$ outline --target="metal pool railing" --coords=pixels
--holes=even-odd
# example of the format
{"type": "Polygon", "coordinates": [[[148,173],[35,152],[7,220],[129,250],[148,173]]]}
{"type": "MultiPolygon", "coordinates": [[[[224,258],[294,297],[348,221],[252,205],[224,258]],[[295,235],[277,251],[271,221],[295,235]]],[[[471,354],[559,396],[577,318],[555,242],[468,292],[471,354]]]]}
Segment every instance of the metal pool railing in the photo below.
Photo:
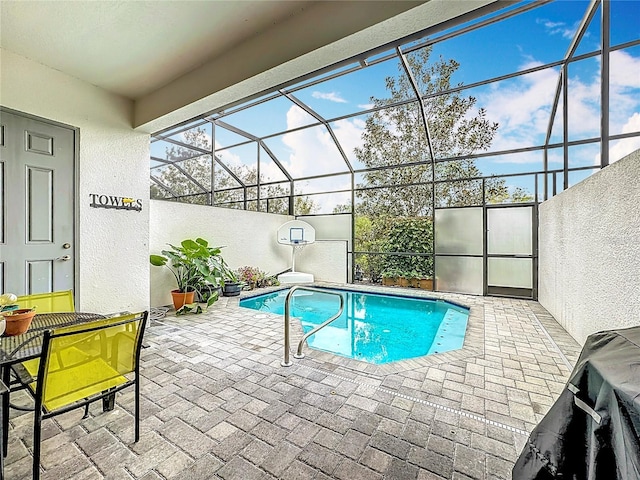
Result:
{"type": "Polygon", "coordinates": [[[298,345],[297,351],[294,357],[298,359],[304,358],[302,351],[304,344],[309,337],[329,324],[341,316],[344,310],[344,297],[339,293],[313,287],[299,286],[294,286],[289,291],[285,299],[284,310],[284,357],[281,364],[284,368],[292,365],[290,358],[290,300],[296,291],[302,290],[338,296],[340,301],[339,309],[337,313],[326,321],[319,325],[303,336],[298,345]]]}

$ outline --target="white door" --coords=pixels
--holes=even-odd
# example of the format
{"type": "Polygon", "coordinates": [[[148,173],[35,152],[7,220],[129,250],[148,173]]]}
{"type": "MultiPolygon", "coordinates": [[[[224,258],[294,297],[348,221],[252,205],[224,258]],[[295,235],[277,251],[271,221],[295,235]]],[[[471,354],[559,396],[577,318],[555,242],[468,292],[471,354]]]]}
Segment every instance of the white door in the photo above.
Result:
{"type": "Polygon", "coordinates": [[[76,132],[71,129],[2,110],[0,114],[0,291],[20,295],[74,289],[74,167],[76,132]]]}

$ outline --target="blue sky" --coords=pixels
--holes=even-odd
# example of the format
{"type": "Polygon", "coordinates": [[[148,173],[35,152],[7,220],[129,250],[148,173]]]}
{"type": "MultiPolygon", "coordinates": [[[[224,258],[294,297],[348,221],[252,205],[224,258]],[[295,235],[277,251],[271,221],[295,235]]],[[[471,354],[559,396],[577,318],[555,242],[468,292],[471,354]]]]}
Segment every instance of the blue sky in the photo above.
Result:
{"type": "MultiPolygon", "coordinates": [[[[453,58],[461,64],[452,82],[468,84],[556,61],[563,58],[589,3],[581,0],[561,0],[434,45],[431,58],[453,58]]],[[[491,147],[492,151],[541,145],[544,141],[559,72],[557,66],[524,76],[463,91],[463,95],[473,95],[477,100],[476,108],[485,108],[488,117],[500,125],[491,147]]],[[[326,119],[361,111],[370,104],[370,97],[386,98],[385,77],[398,75],[398,60],[394,59],[294,92],[296,96],[326,119]]],[[[268,145],[295,178],[347,170],[326,129],[317,127],[266,140],[268,145]]],[[[611,52],[610,134],[640,132],[640,45],[611,52]]],[[[571,64],[569,70],[569,140],[579,140],[598,136],[600,117],[600,60],[596,57],[571,64]]],[[[222,120],[260,136],[314,123],[315,119],[286,99],[282,98],[226,117],[222,120]]],[[[640,38],[640,1],[612,0],[611,5],[611,47],[640,38]]],[[[501,174],[542,169],[542,152],[478,159],[477,164],[485,174],[501,174]]],[[[331,124],[347,155],[356,168],[360,167],[353,153],[353,148],[359,146],[365,115],[331,124]]],[[[600,14],[598,10],[575,54],[587,54],[600,48],[600,14]]],[[[571,166],[596,165],[599,161],[599,145],[572,147],[570,158],[571,166]]],[[[255,148],[237,148],[219,154],[231,165],[255,165],[255,148]]],[[[615,160],[640,147],[640,137],[611,143],[610,158],[615,160]]],[[[217,129],[216,146],[224,146],[238,141],[238,137],[217,129]]],[[[533,191],[533,176],[518,180],[508,179],[510,187],[521,186],[533,191]]],[[[562,152],[551,152],[550,168],[562,168],[562,152]]],[[[265,174],[281,178],[274,164],[262,169],[265,174]]],[[[341,179],[326,183],[336,189],[349,186],[341,179]]],[[[556,128],[551,142],[561,141],[561,130],[556,128]]],[[[576,173],[571,176],[572,183],[589,174],[576,173]]]]}

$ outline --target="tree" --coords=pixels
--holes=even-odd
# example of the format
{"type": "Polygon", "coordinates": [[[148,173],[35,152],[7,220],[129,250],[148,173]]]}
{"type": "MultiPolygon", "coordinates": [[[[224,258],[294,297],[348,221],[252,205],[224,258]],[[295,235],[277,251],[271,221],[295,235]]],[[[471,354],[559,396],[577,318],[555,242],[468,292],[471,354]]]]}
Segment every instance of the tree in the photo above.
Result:
{"type": "MultiPolygon", "coordinates": [[[[457,92],[437,96],[427,99],[424,106],[435,162],[435,175],[432,175],[432,158],[421,112],[410,80],[401,65],[399,75],[385,79],[389,98],[371,98],[372,104],[380,109],[369,115],[366,121],[362,146],[355,149],[356,156],[366,167],[374,169],[364,173],[357,195],[360,200],[357,210],[360,215],[391,215],[407,217],[432,216],[432,180],[458,180],[436,184],[436,206],[460,206],[482,204],[482,181],[467,180],[482,175],[472,159],[464,159],[437,163],[439,159],[463,157],[489,147],[499,125],[486,120],[486,111],[480,109],[472,116],[472,110],[477,100],[471,96],[465,97],[457,92]],[[390,164],[396,168],[387,168],[390,164]]],[[[460,66],[456,61],[439,59],[429,64],[431,48],[427,47],[407,55],[407,62],[422,95],[431,95],[451,88],[451,77],[460,66]]],[[[489,196],[509,195],[503,179],[490,179],[486,181],[489,196]]]]}
{"type": "MultiPolygon", "coordinates": [[[[180,199],[181,202],[200,204],[209,204],[209,192],[211,188],[211,155],[198,155],[198,151],[175,145],[165,149],[165,159],[176,164],[165,166],[159,169],[160,173],[155,173],[159,170],[152,170],[151,173],[166,189],[151,180],[150,198],[160,198],[185,197],[180,199]],[[190,179],[189,176],[194,179],[197,183],[190,179]]],[[[204,128],[189,129],[183,133],[183,142],[203,149],[211,149],[210,142],[204,128]]]]}
{"type": "MultiPolygon", "coordinates": [[[[173,145],[165,150],[165,156],[168,161],[175,162],[175,165],[167,165],[156,177],[165,188],[152,181],[151,188],[151,197],[160,199],[180,197],[180,202],[200,204],[210,204],[212,173],[212,156],[207,154],[195,156],[199,152],[179,145],[173,145]]],[[[236,165],[227,166],[232,175],[218,165],[215,170],[215,179],[213,205],[244,207],[245,187],[232,177],[237,177],[247,188],[248,199],[247,210],[258,210],[257,198],[257,170],[256,166],[236,165]]],[[[261,187],[261,199],[269,202],[269,213],[289,214],[289,191],[277,183],[261,187]]],[[[211,150],[211,143],[206,131],[200,127],[183,132],[183,143],[207,150],[211,150]]],[[[294,213],[299,215],[312,213],[318,208],[310,197],[297,195],[294,199],[294,213]]],[[[262,183],[268,183],[270,179],[262,179],[262,183]]],[[[265,206],[259,210],[267,210],[265,206]]]]}
{"type": "MultiPolygon", "coordinates": [[[[383,271],[400,270],[428,276],[433,274],[433,235],[433,207],[448,207],[482,205],[483,201],[498,202],[508,200],[521,201],[527,194],[520,189],[511,196],[503,179],[485,179],[483,192],[482,173],[473,159],[464,158],[474,153],[488,149],[499,126],[488,120],[483,109],[474,110],[476,98],[456,92],[440,95],[436,93],[452,89],[451,78],[460,65],[454,60],[439,59],[430,63],[431,47],[407,54],[407,63],[420,93],[424,98],[424,118],[413,85],[401,64],[398,76],[386,78],[387,98],[370,98],[376,110],[368,116],[362,136],[362,146],[355,149],[356,158],[367,167],[357,191],[355,249],[362,252],[387,252],[387,254],[359,255],[356,261],[370,280],[376,282],[383,271]],[[424,123],[425,116],[429,130],[430,150],[424,123]],[[406,255],[417,252],[425,255],[406,255]]],[[[337,209],[349,209],[351,205],[343,205],[337,209]]]]}
{"type": "Polygon", "coordinates": [[[496,204],[509,202],[512,203],[521,203],[530,202],[534,201],[534,196],[529,193],[521,187],[515,187],[511,194],[506,194],[501,196],[497,195],[491,198],[488,203],[496,204]]]}

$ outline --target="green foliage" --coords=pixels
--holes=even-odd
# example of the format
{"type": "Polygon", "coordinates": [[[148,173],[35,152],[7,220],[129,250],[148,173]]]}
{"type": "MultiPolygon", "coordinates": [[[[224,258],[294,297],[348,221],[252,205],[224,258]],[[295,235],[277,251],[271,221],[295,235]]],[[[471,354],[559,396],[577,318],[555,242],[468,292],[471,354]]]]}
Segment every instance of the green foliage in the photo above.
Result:
{"type": "Polygon", "coordinates": [[[383,251],[387,252],[400,253],[408,252],[428,255],[385,255],[383,276],[387,277],[402,276],[409,278],[433,278],[433,258],[431,254],[433,250],[433,226],[430,219],[421,217],[395,219],[388,233],[387,240],[383,246],[383,251]]]}
{"type": "Polygon", "coordinates": [[[217,300],[219,294],[218,288],[223,282],[225,264],[221,254],[221,247],[210,247],[207,241],[201,238],[183,240],[179,246],[168,244],[170,249],[162,250],[162,255],[150,254],[150,263],[155,266],[165,267],[170,270],[174,277],[179,291],[183,293],[193,291],[209,306],[217,300]]]}
{"type": "Polygon", "coordinates": [[[240,281],[246,284],[249,289],[266,287],[269,286],[276,286],[280,284],[276,277],[268,275],[268,274],[257,267],[248,266],[244,266],[237,269],[237,275],[240,281]]]}
{"type": "MultiPolygon", "coordinates": [[[[209,204],[209,191],[211,187],[212,159],[211,155],[203,155],[196,151],[181,146],[173,145],[165,150],[165,158],[169,161],[177,163],[150,171],[156,177],[165,188],[158,186],[155,182],[151,181],[150,195],[152,199],[160,199],[191,195],[180,200],[187,203],[202,204],[209,204]]],[[[203,149],[210,149],[211,145],[206,131],[200,127],[183,132],[183,141],[188,144],[203,149]]]]}
{"type": "MultiPolygon", "coordinates": [[[[394,218],[383,216],[379,216],[374,222],[369,216],[356,216],[355,221],[355,243],[357,251],[366,252],[381,252],[384,244],[387,233],[394,218]]],[[[374,254],[364,254],[358,256],[356,262],[360,267],[365,278],[374,283],[380,283],[382,276],[382,272],[385,266],[384,255],[374,254]]]]}
{"type": "Polygon", "coordinates": [[[520,187],[515,187],[511,194],[499,195],[494,196],[490,199],[488,203],[494,204],[507,203],[525,203],[534,201],[534,196],[528,193],[527,191],[520,187]]]}
{"type": "MultiPolygon", "coordinates": [[[[362,254],[357,257],[357,264],[369,281],[378,282],[383,275],[419,278],[433,277],[433,208],[483,205],[482,173],[473,160],[461,158],[488,149],[499,126],[488,120],[483,109],[475,110],[476,98],[456,92],[443,95],[435,95],[452,88],[451,80],[459,65],[455,60],[431,59],[431,48],[423,48],[407,55],[407,61],[424,103],[424,117],[409,77],[400,64],[398,76],[386,78],[387,98],[371,98],[371,103],[379,109],[367,116],[361,147],[355,149],[356,158],[367,167],[356,193],[355,251],[384,254],[362,254]],[[425,116],[428,125],[432,152],[425,131],[425,116]],[[426,255],[398,255],[399,251],[426,255]]],[[[526,192],[516,191],[511,198],[504,179],[485,179],[484,201],[493,202],[526,198],[526,192]]],[[[350,211],[350,205],[339,205],[337,211],[350,211]]]]}
{"type": "Polygon", "coordinates": [[[228,266],[224,260],[222,260],[222,286],[226,283],[236,283],[241,282],[236,272],[228,266]]]}
{"type": "Polygon", "coordinates": [[[186,304],[181,307],[176,311],[176,315],[178,316],[183,315],[190,313],[197,314],[205,312],[201,305],[197,303],[192,303],[194,304],[186,304]]]}
{"type": "MultiPolygon", "coordinates": [[[[151,181],[150,194],[152,199],[169,199],[180,197],[179,202],[207,205],[211,204],[234,208],[244,208],[244,200],[245,186],[249,186],[248,191],[249,198],[257,198],[256,192],[258,181],[257,167],[244,165],[225,165],[228,171],[217,164],[214,171],[215,184],[213,189],[211,184],[213,163],[211,155],[198,153],[185,147],[173,145],[165,150],[166,160],[176,163],[151,172],[163,186],[151,181]],[[211,190],[216,190],[211,202],[211,190]]],[[[260,184],[272,183],[261,187],[261,203],[269,199],[269,213],[289,214],[289,190],[261,174],[260,184]]],[[[210,150],[211,144],[208,134],[202,127],[183,131],[183,142],[201,149],[210,150]]],[[[294,214],[299,215],[314,213],[319,208],[309,196],[295,196],[294,201],[294,214]]],[[[258,211],[257,201],[247,201],[247,210],[258,211]]],[[[259,209],[265,212],[267,206],[259,209]]]]}
{"type": "MultiPolygon", "coordinates": [[[[472,159],[436,163],[432,172],[432,153],[435,159],[455,158],[488,149],[499,125],[488,120],[483,109],[472,112],[477,100],[473,96],[465,97],[457,92],[425,99],[425,115],[428,123],[433,153],[429,150],[422,114],[409,79],[400,65],[398,76],[385,79],[389,98],[371,98],[371,103],[380,109],[369,115],[366,121],[362,147],[354,149],[356,156],[366,167],[375,168],[364,173],[364,180],[356,194],[359,199],[358,212],[373,218],[382,215],[392,215],[405,217],[432,216],[432,180],[463,180],[459,182],[437,183],[436,189],[436,206],[482,205],[482,183],[466,180],[482,175],[472,159]],[[399,168],[382,168],[391,165],[399,168]]],[[[453,60],[430,61],[431,48],[424,48],[408,55],[407,60],[421,94],[427,95],[450,89],[452,76],[460,65],[453,60]]],[[[507,190],[503,180],[488,179],[488,189],[496,195],[504,194],[507,190]]]]}

